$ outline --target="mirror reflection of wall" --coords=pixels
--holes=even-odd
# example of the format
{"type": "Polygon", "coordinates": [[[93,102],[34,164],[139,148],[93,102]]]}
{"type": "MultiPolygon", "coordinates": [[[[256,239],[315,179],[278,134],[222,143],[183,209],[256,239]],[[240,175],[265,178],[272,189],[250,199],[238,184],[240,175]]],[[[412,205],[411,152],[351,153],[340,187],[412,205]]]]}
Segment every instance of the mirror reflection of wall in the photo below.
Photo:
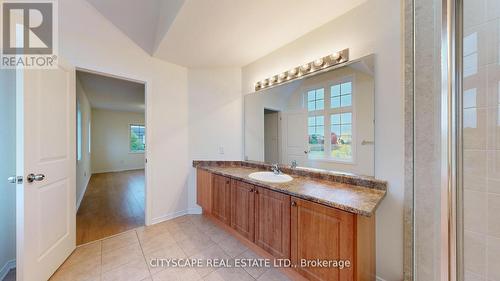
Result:
{"type": "Polygon", "coordinates": [[[339,68],[251,94],[245,97],[245,156],[247,160],[275,163],[290,164],[295,160],[299,166],[323,169],[374,176],[374,87],[373,54],[339,68]]]}

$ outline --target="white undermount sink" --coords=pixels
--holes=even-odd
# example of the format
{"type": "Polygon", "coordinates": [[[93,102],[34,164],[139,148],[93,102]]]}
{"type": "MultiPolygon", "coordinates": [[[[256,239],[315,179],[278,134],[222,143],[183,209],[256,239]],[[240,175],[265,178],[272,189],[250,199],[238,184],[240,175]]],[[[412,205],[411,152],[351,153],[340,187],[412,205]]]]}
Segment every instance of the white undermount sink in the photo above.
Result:
{"type": "Polygon", "coordinates": [[[264,182],[273,183],[284,183],[292,181],[294,179],[290,176],[285,174],[276,174],[273,172],[254,172],[249,175],[250,178],[260,181],[264,182]]]}

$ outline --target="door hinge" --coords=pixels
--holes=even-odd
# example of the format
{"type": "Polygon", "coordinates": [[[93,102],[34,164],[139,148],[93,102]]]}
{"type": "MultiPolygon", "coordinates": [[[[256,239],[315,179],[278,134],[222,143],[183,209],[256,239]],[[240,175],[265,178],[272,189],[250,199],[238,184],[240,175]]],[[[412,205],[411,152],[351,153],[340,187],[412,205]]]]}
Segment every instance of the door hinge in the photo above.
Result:
{"type": "Polygon", "coordinates": [[[23,182],[23,177],[21,176],[12,176],[8,178],[8,182],[14,184],[22,184],[23,182]]]}

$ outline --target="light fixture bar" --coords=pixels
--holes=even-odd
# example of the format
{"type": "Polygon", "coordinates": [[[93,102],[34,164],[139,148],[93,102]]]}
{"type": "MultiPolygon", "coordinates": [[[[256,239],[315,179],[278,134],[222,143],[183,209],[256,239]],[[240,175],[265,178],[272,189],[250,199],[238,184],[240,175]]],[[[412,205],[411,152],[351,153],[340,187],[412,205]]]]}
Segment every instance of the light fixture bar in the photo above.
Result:
{"type": "Polygon", "coordinates": [[[268,88],[310,75],[316,72],[322,71],[326,69],[349,61],[349,49],[345,49],[343,50],[321,58],[319,58],[311,62],[304,64],[300,66],[294,67],[287,71],[272,76],[263,80],[259,81],[255,83],[255,91],[262,90],[268,88]]]}

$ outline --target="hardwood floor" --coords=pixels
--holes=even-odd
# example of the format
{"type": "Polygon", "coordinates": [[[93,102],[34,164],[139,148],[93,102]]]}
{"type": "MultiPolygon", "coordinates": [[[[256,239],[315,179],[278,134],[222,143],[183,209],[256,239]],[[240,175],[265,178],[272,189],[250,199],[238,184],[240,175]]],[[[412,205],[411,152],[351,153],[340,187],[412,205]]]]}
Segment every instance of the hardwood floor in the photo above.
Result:
{"type": "Polygon", "coordinates": [[[139,227],[144,225],[145,219],[144,207],[145,197],[145,185],[144,170],[134,170],[130,171],[95,174],[91,177],[89,184],[77,213],[76,223],[77,225],[76,235],[77,245],[83,244],[139,227]]]}

